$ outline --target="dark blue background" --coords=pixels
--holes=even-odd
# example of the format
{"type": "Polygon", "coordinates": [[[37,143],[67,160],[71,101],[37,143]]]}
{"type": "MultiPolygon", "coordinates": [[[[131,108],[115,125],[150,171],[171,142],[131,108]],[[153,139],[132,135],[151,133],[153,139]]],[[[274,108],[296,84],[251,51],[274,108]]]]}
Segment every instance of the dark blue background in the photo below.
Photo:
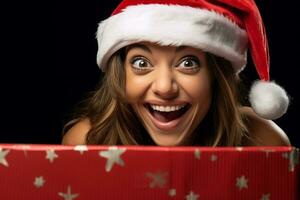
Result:
{"type": "MultiPolygon", "coordinates": [[[[87,92],[93,89],[101,76],[96,64],[96,56],[97,46],[95,38],[97,23],[110,15],[114,7],[118,4],[119,0],[100,1],[73,1],[67,0],[57,1],[49,2],[17,1],[1,6],[5,12],[1,12],[1,56],[0,87],[1,94],[0,107],[0,143],[46,143],[53,144],[60,143],[63,124],[69,120],[71,111],[79,101],[83,99],[87,92]]],[[[297,68],[299,66],[297,49],[299,45],[299,28],[297,28],[299,17],[296,7],[296,3],[291,1],[286,5],[281,2],[272,0],[261,0],[257,2],[265,23],[269,41],[271,60],[271,78],[284,87],[291,97],[291,104],[286,115],[275,121],[285,130],[294,146],[300,147],[297,116],[299,109],[299,88],[297,68]]],[[[248,68],[241,74],[248,79],[247,84],[258,77],[250,61],[248,68]]]]}

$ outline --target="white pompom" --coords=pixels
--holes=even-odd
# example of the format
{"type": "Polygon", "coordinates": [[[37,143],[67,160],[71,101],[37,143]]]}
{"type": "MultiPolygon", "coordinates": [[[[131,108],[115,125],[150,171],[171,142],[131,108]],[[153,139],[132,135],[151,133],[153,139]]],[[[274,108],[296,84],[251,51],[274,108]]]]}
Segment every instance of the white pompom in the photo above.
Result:
{"type": "Polygon", "coordinates": [[[254,111],[260,116],[266,119],[275,119],[279,118],[284,114],[286,113],[289,103],[289,99],[284,89],[275,83],[273,82],[259,81],[257,81],[252,85],[249,96],[249,100],[254,111]]]}

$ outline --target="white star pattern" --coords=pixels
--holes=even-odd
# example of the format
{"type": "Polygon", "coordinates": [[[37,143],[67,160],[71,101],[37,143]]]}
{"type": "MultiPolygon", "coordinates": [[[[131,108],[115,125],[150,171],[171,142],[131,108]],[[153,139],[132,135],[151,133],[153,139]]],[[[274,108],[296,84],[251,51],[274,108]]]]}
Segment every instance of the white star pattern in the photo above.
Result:
{"type": "Polygon", "coordinates": [[[295,171],[294,170],[295,165],[299,164],[299,159],[300,155],[299,153],[299,149],[295,148],[293,148],[292,151],[284,153],[282,155],[283,158],[289,159],[289,166],[288,170],[291,172],[295,171]]]}
{"type": "Polygon", "coordinates": [[[266,194],[263,194],[262,198],[259,200],[270,200],[270,193],[266,194]]]}
{"type": "Polygon", "coordinates": [[[46,151],[46,159],[50,159],[48,160],[52,163],[54,160],[54,159],[58,158],[58,156],[53,149],[50,149],[46,151]]]}
{"type": "Polygon", "coordinates": [[[282,157],[288,159],[288,153],[286,152],[284,153],[282,153],[282,157]]]}
{"type": "Polygon", "coordinates": [[[197,200],[199,197],[200,196],[196,194],[192,191],[190,191],[190,192],[187,196],[186,194],[186,199],[189,200],[197,200]]]}
{"type": "Polygon", "coordinates": [[[210,161],[211,160],[213,162],[215,162],[217,160],[217,156],[214,154],[212,154],[211,157],[210,161]]]}
{"type": "Polygon", "coordinates": [[[299,164],[299,149],[295,148],[293,148],[291,152],[289,154],[289,171],[294,171],[294,169],[295,165],[299,164]]]}
{"type": "Polygon", "coordinates": [[[25,157],[27,157],[27,150],[30,150],[31,148],[31,146],[29,145],[21,145],[17,144],[19,145],[13,145],[12,148],[21,149],[23,149],[25,157]]]}
{"type": "Polygon", "coordinates": [[[194,155],[196,159],[200,160],[201,155],[201,151],[198,149],[197,148],[194,152],[194,155]]]}
{"type": "MultiPolygon", "coordinates": [[[[268,147],[264,148],[254,148],[249,150],[245,147],[241,152],[234,148],[230,149],[229,156],[218,150],[208,151],[198,147],[185,150],[185,157],[180,157],[170,161],[168,154],[162,155],[158,161],[156,156],[149,156],[147,163],[138,164],[138,162],[143,162],[143,157],[141,160],[133,154],[131,148],[124,146],[96,147],[89,148],[85,145],[79,145],[68,148],[57,148],[49,145],[33,147],[27,146],[17,146],[13,148],[9,145],[5,146],[0,145],[0,175],[3,169],[3,180],[10,180],[11,175],[17,173],[10,173],[15,171],[21,176],[17,176],[17,182],[21,181],[20,177],[27,179],[26,184],[34,200],[34,195],[39,195],[51,193],[54,199],[69,200],[83,199],[87,191],[80,187],[80,176],[76,181],[75,177],[81,174],[77,173],[85,167],[91,175],[87,177],[92,184],[96,186],[99,181],[103,180],[98,187],[97,194],[101,198],[102,183],[105,186],[114,184],[115,179],[107,183],[104,180],[109,180],[114,177],[122,175],[122,182],[126,184],[125,180],[134,180],[128,188],[142,188],[141,192],[145,191],[154,193],[159,192],[166,198],[173,199],[196,200],[202,200],[206,194],[205,187],[197,188],[197,184],[194,180],[184,188],[180,188],[180,179],[172,177],[185,177],[186,172],[182,163],[199,165],[202,171],[208,170],[212,167],[219,171],[232,167],[226,165],[222,162],[235,156],[243,158],[253,152],[258,155],[257,162],[263,161],[261,163],[257,163],[257,167],[262,166],[264,162],[278,162],[284,173],[284,177],[296,177],[299,164],[299,149],[291,147],[287,148],[274,148],[275,151],[268,147]],[[76,161],[78,165],[70,167],[76,170],[67,170],[60,179],[60,184],[56,185],[47,174],[54,175],[68,163],[72,163],[72,161],[76,161]],[[169,168],[170,164],[180,162],[180,172],[173,173],[169,168]],[[86,168],[85,162],[89,160],[90,156],[96,163],[96,167],[86,168]],[[24,170],[33,166],[32,163],[39,163],[42,165],[37,169],[28,173],[24,170]],[[131,159],[135,160],[137,163],[130,163],[131,159]],[[73,182],[79,181],[77,185],[73,182]],[[134,174],[128,172],[135,171],[134,174]],[[55,188],[51,187],[54,183],[55,188]]],[[[243,170],[238,169],[235,173],[227,176],[219,177],[210,177],[210,173],[194,173],[194,169],[190,169],[188,173],[198,179],[203,180],[213,178],[216,183],[222,178],[226,180],[225,184],[229,184],[230,193],[234,193],[242,198],[250,194],[254,194],[256,200],[271,200],[276,197],[271,188],[281,186],[276,182],[272,181],[270,176],[270,187],[264,189],[260,187],[259,192],[255,191],[256,186],[262,179],[249,170],[251,166],[245,167],[246,163],[237,163],[243,170]]],[[[283,197],[294,193],[296,188],[292,187],[285,190],[278,190],[283,197]]],[[[262,168],[260,172],[273,172],[277,170],[262,168]]],[[[286,184],[287,179],[283,179],[283,184],[286,184]]],[[[145,156],[142,152],[139,156],[145,156]]]]}
{"type": "Polygon", "coordinates": [[[267,159],[269,157],[269,153],[274,152],[276,151],[273,149],[263,149],[260,151],[264,151],[266,154],[267,159]]]}
{"type": "Polygon", "coordinates": [[[112,168],[115,163],[120,164],[118,165],[123,166],[125,165],[124,161],[123,161],[120,156],[127,150],[125,148],[119,149],[118,147],[114,146],[110,147],[109,148],[107,151],[100,151],[99,154],[102,157],[107,158],[106,164],[105,168],[106,172],[110,172],[112,168]]]}
{"type": "Polygon", "coordinates": [[[34,184],[36,188],[40,188],[44,185],[45,181],[43,177],[44,176],[39,176],[41,177],[36,177],[34,183],[32,184],[34,184]]]}
{"type": "Polygon", "coordinates": [[[236,181],[236,187],[238,187],[240,191],[241,190],[244,188],[248,188],[247,182],[249,181],[245,178],[244,174],[243,176],[237,178],[236,181]]]}
{"type": "Polygon", "coordinates": [[[168,195],[171,197],[177,196],[176,195],[176,189],[172,188],[173,189],[169,189],[168,195]]]}
{"type": "Polygon", "coordinates": [[[169,174],[166,172],[161,172],[153,173],[147,172],[146,175],[147,176],[152,179],[151,183],[149,185],[150,188],[158,187],[160,188],[164,187],[164,186],[166,183],[166,176],[169,174]]]}
{"type": "Polygon", "coordinates": [[[75,151],[79,151],[81,155],[86,151],[88,151],[88,149],[86,145],[76,145],[74,148],[75,151]]]}
{"type": "Polygon", "coordinates": [[[71,191],[71,186],[69,185],[67,189],[67,193],[64,193],[60,192],[57,194],[65,199],[63,200],[73,200],[73,199],[78,197],[80,195],[78,194],[72,194],[71,191]]]}
{"type": "Polygon", "coordinates": [[[236,150],[240,152],[243,151],[243,147],[236,147],[236,150]]]}
{"type": "Polygon", "coordinates": [[[22,148],[24,152],[25,157],[27,157],[27,150],[30,150],[30,145],[23,145],[22,148]]]}
{"type": "Polygon", "coordinates": [[[0,148],[0,164],[4,165],[6,167],[10,166],[9,165],[6,159],[5,158],[9,152],[11,150],[2,150],[1,146],[0,148]]]}

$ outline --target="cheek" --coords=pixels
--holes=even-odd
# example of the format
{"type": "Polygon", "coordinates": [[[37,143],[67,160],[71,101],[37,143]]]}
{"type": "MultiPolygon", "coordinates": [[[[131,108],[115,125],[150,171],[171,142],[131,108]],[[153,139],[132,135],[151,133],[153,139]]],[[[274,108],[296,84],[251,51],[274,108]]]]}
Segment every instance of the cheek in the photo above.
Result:
{"type": "Polygon", "coordinates": [[[210,82],[201,82],[201,83],[197,85],[199,86],[193,88],[194,91],[192,92],[193,98],[193,99],[197,100],[197,99],[201,101],[199,102],[206,102],[211,100],[211,96],[212,92],[211,90],[211,86],[210,82]]]}
{"type": "Polygon", "coordinates": [[[182,79],[181,84],[187,94],[191,99],[194,102],[205,102],[210,101],[212,92],[211,81],[211,80],[207,73],[202,73],[192,77],[188,77],[184,79],[182,79]]]}
{"type": "Polygon", "coordinates": [[[131,71],[130,70],[126,70],[126,78],[125,91],[127,100],[131,103],[134,103],[140,100],[141,100],[147,89],[147,82],[143,76],[139,76],[135,74],[131,71]]]}

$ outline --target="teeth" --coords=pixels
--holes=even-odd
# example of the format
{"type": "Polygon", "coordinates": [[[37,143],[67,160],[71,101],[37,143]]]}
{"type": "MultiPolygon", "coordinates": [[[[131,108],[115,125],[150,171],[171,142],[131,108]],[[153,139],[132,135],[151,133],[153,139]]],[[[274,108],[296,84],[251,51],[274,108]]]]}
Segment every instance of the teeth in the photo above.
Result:
{"type": "Polygon", "coordinates": [[[150,105],[152,109],[157,111],[164,112],[170,112],[179,110],[187,105],[185,103],[184,105],[172,106],[162,106],[154,105],[150,105]]]}

